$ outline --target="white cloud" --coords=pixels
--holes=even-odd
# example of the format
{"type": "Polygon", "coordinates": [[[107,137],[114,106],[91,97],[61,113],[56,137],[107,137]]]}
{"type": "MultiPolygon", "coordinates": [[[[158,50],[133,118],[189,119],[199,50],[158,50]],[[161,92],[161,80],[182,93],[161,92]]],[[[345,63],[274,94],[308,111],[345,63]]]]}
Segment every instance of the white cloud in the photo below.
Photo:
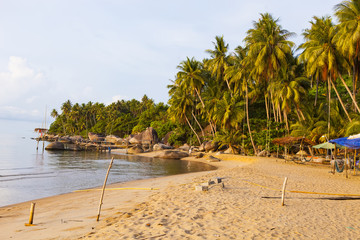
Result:
{"type": "MultiPolygon", "coordinates": [[[[8,67],[8,71],[4,72],[0,72],[0,105],[11,103],[20,99],[24,98],[27,93],[36,94],[37,90],[44,84],[44,77],[42,73],[36,73],[33,69],[29,67],[26,59],[19,57],[11,56],[9,60],[8,67]]],[[[36,96],[32,96],[33,99],[36,96]]]]}

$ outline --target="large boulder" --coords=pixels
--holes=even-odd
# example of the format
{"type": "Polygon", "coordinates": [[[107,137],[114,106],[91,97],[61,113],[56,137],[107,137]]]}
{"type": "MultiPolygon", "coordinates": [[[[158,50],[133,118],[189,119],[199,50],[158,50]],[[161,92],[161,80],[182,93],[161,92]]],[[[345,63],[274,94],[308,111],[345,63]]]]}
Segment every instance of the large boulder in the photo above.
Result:
{"type": "Polygon", "coordinates": [[[117,136],[113,135],[109,135],[105,137],[105,141],[111,143],[116,144],[114,145],[118,145],[122,144],[123,140],[123,139],[117,136]]]}
{"type": "Polygon", "coordinates": [[[144,143],[155,144],[159,142],[158,135],[154,128],[151,127],[147,127],[145,131],[141,133],[142,137],[142,143],[144,143]]]}
{"type": "Polygon", "coordinates": [[[128,149],[127,152],[129,154],[134,154],[143,153],[144,151],[142,147],[138,145],[137,145],[133,147],[128,149]]]}
{"type": "Polygon", "coordinates": [[[153,157],[159,158],[170,159],[180,159],[186,157],[190,156],[189,155],[188,153],[180,151],[173,151],[167,150],[169,151],[163,151],[153,157]]]}
{"type": "Polygon", "coordinates": [[[186,143],[185,144],[177,149],[188,152],[190,150],[190,146],[186,143]]]}
{"type": "Polygon", "coordinates": [[[204,148],[206,152],[212,151],[216,151],[219,145],[219,143],[214,141],[209,141],[204,144],[204,148]]]}
{"type": "Polygon", "coordinates": [[[65,148],[63,143],[61,142],[55,141],[57,142],[53,142],[47,145],[45,149],[48,150],[64,150],[65,148]]]}
{"type": "Polygon", "coordinates": [[[89,131],[88,136],[90,141],[93,142],[99,142],[104,141],[105,137],[103,135],[90,132],[89,131]]]}
{"type": "Polygon", "coordinates": [[[161,142],[167,145],[169,145],[168,142],[169,139],[171,134],[174,132],[172,131],[169,132],[163,137],[161,141],[163,141],[161,142]]]}
{"type": "Polygon", "coordinates": [[[156,144],[153,146],[153,151],[156,151],[168,149],[173,149],[173,147],[160,143],[156,144]]]}

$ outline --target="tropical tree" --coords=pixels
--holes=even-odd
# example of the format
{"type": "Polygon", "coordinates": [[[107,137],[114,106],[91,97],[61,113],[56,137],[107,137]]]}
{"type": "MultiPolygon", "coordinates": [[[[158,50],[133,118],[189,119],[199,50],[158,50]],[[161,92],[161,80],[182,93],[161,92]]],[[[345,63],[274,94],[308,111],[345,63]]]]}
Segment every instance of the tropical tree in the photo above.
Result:
{"type": "Polygon", "coordinates": [[[343,1],[335,6],[335,14],[338,19],[339,23],[338,27],[338,31],[335,38],[337,46],[338,46],[340,51],[344,54],[352,66],[353,77],[353,102],[357,102],[354,99],[356,99],[357,84],[359,80],[360,74],[360,0],[346,0],[348,1],[343,1]]]}
{"type": "Polygon", "coordinates": [[[205,62],[205,66],[210,72],[212,77],[215,77],[219,82],[224,81],[225,81],[229,90],[232,96],[232,92],[228,81],[224,77],[225,71],[229,64],[229,57],[227,54],[229,45],[225,43],[224,38],[223,36],[216,36],[215,38],[216,42],[213,42],[214,48],[214,50],[208,49],[205,51],[210,54],[211,58],[205,62]]]}

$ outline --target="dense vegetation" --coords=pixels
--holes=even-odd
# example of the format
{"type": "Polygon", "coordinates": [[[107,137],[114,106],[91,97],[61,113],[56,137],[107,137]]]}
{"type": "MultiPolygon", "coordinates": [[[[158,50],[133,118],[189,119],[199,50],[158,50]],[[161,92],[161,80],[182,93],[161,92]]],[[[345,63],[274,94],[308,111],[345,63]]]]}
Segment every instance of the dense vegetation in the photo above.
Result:
{"type": "Polygon", "coordinates": [[[209,58],[201,61],[188,57],[177,66],[178,70],[176,77],[168,87],[170,99],[167,106],[162,103],[156,104],[145,96],[142,100],[120,101],[107,106],[98,103],[76,104],[72,105],[70,101],[63,103],[60,115],[54,110],[51,115],[56,118],[50,129],[52,133],[85,135],[89,131],[124,136],[131,133],[139,132],[150,126],[154,127],[162,138],[168,131],[173,131],[169,141],[174,144],[189,143],[198,144],[208,139],[214,139],[231,146],[237,146],[253,152],[260,148],[271,149],[271,138],[286,136],[304,136],[316,142],[320,142],[360,132],[360,110],[357,104],[359,98],[357,94],[360,71],[360,0],[342,1],[334,7],[338,25],[329,17],[315,17],[310,21],[311,27],[303,32],[304,43],[297,47],[290,39],[294,34],[282,28],[277,19],[267,13],[261,14],[259,20],[253,23],[253,28],[247,31],[243,46],[236,47],[234,52],[230,52],[223,36],[216,36],[212,49],[208,49],[209,58]]]}

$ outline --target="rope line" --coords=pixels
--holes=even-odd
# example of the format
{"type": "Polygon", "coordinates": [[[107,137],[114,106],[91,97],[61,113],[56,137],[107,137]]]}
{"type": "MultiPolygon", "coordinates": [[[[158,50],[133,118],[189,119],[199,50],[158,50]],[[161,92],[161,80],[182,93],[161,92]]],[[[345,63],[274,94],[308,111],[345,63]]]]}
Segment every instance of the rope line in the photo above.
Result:
{"type": "MultiPolygon", "coordinates": [[[[106,190],[159,190],[159,188],[106,188],[106,190]]],[[[103,190],[101,189],[85,189],[83,190],[76,190],[73,192],[83,192],[92,191],[103,190]]]]}
{"type": "MultiPolygon", "coordinates": [[[[285,192],[294,193],[310,194],[325,195],[345,196],[356,196],[360,197],[360,194],[346,194],[330,193],[312,192],[305,191],[291,190],[285,190],[285,192]]],[[[282,190],[280,189],[273,188],[262,185],[245,180],[240,180],[242,181],[256,186],[264,188],[269,189],[276,191],[282,192],[282,190]]]]}

